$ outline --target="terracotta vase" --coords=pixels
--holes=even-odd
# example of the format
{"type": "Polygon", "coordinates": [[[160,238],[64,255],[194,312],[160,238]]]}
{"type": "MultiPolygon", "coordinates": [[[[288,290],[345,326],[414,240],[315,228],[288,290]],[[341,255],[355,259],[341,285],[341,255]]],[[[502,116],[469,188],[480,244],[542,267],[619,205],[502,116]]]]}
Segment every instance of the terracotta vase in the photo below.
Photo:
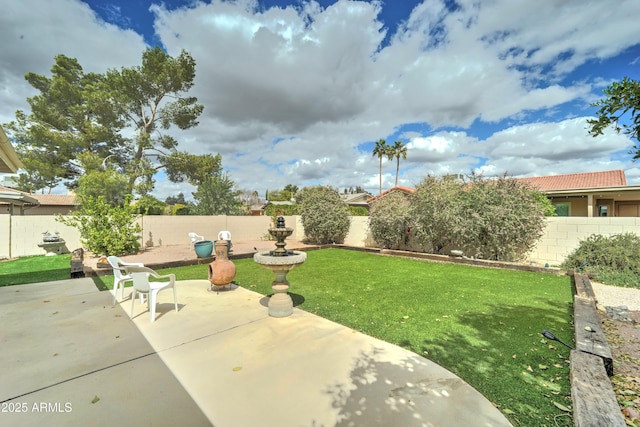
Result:
{"type": "Polygon", "coordinates": [[[236,273],[236,268],[233,262],[228,259],[228,243],[224,240],[217,240],[215,244],[216,259],[209,264],[209,276],[208,278],[211,283],[216,286],[225,286],[232,282],[236,273]]]}

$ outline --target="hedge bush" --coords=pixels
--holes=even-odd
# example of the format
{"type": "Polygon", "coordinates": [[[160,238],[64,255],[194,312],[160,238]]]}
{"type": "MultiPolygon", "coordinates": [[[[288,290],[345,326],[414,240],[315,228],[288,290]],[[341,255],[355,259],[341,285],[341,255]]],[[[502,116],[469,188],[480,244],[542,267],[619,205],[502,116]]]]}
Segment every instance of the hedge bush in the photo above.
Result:
{"type": "Polygon", "coordinates": [[[369,220],[369,226],[373,239],[380,245],[385,248],[392,249],[399,249],[405,239],[407,228],[412,226],[409,200],[407,196],[400,193],[397,192],[389,194],[374,202],[370,209],[369,220]]]}
{"type": "Polygon", "coordinates": [[[619,286],[634,287],[640,287],[640,236],[633,233],[625,233],[608,236],[594,234],[581,241],[576,249],[570,253],[561,266],[567,269],[573,269],[579,272],[584,272],[592,276],[595,280],[619,286]]]}
{"type": "Polygon", "coordinates": [[[346,236],[349,230],[350,224],[349,212],[346,204],[342,199],[337,191],[329,187],[321,186],[314,186],[310,187],[305,187],[296,194],[296,199],[299,206],[299,212],[304,229],[305,235],[309,243],[318,244],[343,243],[346,236]]]}

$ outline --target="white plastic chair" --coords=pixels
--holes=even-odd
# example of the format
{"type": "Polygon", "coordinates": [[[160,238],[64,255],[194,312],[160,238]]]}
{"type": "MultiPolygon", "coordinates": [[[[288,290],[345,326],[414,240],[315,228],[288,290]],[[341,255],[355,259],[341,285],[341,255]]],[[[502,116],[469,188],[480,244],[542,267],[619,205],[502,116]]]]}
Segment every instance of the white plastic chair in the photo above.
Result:
{"type": "Polygon", "coordinates": [[[126,266],[126,273],[131,276],[133,283],[133,289],[131,297],[132,301],[130,318],[133,318],[133,313],[136,293],[147,294],[147,302],[149,309],[151,318],[151,322],[155,322],[155,318],[157,299],[157,295],[162,289],[173,288],[174,298],[174,305],[176,312],[178,311],[176,290],[175,283],[176,279],[174,274],[162,275],[147,267],[133,266],[126,266]],[[169,281],[149,281],[150,277],[157,279],[169,279],[169,281]]]}
{"type": "Polygon", "coordinates": [[[120,297],[122,300],[125,284],[125,282],[133,280],[130,276],[126,274],[125,267],[130,266],[136,266],[141,267],[145,266],[141,263],[136,263],[124,262],[119,258],[115,256],[110,256],[106,258],[113,269],[114,278],[113,293],[113,305],[115,305],[117,298],[117,291],[121,285],[120,297]]]}
{"type": "Polygon", "coordinates": [[[223,230],[218,233],[218,240],[223,240],[227,241],[228,251],[229,253],[231,250],[232,245],[231,240],[231,234],[228,230],[223,230]]]}
{"type": "Polygon", "coordinates": [[[190,232],[188,233],[190,240],[191,238],[191,242],[192,248],[197,241],[202,241],[204,240],[204,236],[198,235],[198,234],[194,232],[190,232]]]}

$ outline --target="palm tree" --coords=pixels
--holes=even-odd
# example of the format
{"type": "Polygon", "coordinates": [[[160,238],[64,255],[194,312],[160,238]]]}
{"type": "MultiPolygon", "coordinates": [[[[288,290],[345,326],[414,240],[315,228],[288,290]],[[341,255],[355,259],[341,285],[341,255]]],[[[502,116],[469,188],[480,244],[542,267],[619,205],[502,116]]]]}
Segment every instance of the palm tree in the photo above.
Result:
{"type": "Polygon", "coordinates": [[[402,141],[395,141],[394,145],[390,146],[392,157],[396,157],[397,161],[396,173],[395,182],[395,186],[399,185],[398,184],[399,166],[400,156],[403,160],[407,160],[407,148],[402,141]]]}
{"type": "Polygon", "coordinates": [[[376,142],[373,150],[372,155],[378,157],[380,162],[380,189],[379,193],[382,193],[382,160],[383,156],[389,156],[389,150],[390,146],[387,145],[385,139],[381,139],[376,142]]]}

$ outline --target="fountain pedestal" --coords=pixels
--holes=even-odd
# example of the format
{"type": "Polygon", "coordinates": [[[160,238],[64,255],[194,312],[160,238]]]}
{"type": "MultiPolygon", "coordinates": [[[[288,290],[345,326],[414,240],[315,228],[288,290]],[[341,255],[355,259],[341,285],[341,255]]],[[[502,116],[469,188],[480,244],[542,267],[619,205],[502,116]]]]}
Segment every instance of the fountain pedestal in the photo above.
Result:
{"type": "Polygon", "coordinates": [[[264,267],[273,271],[275,276],[272,286],[273,294],[269,300],[268,307],[268,312],[271,317],[285,317],[290,316],[293,312],[293,302],[288,292],[290,285],[286,277],[287,273],[292,269],[306,261],[307,253],[299,251],[287,251],[285,248],[285,238],[292,234],[293,229],[285,227],[283,218],[279,217],[277,221],[277,226],[268,230],[270,234],[277,239],[276,246],[277,250],[258,253],[254,254],[254,261],[264,267]]]}
{"type": "Polygon", "coordinates": [[[273,271],[275,278],[272,285],[273,294],[269,300],[268,307],[268,312],[271,317],[286,317],[291,315],[293,311],[293,302],[288,292],[290,284],[286,277],[287,274],[290,270],[303,263],[306,259],[307,253],[299,251],[289,251],[289,255],[279,257],[271,255],[269,252],[258,253],[254,254],[254,261],[264,267],[273,271]]]}

